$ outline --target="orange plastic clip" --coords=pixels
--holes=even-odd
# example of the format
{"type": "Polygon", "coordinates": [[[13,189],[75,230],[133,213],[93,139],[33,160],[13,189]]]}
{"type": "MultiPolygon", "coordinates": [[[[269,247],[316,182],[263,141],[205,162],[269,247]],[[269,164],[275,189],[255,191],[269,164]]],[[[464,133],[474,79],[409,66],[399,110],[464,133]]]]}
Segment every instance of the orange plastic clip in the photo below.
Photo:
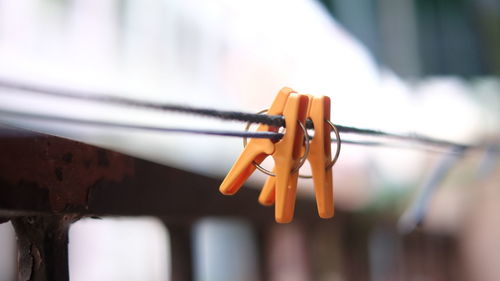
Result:
{"type": "MultiPolygon", "coordinates": [[[[259,164],[269,155],[275,152],[275,145],[270,139],[251,139],[226,176],[219,188],[220,192],[226,195],[231,195],[237,192],[248,178],[256,169],[252,162],[259,164]]],[[[281,89],[272,104],[268,110],[268,114],[273,115],[283,114],[286,103],[290,94],[294,92],[292,89],[286,87],[281,89]]],[[[257,131],[275,131],[276,129],[262,123],[257,129],[257,131]]]]}
{"type": "MultiPolygon", "coordinates": [[[[333,195],[333,191],[332,168],[327,166],[331,163],[331,146],[330,131],[329,124],[325,121],[330,119],[330,97],[321,96],[319,97],[313,97],[308,110],[308,117],[313,121],[315,133],[310,143],[310,149],[308,157],[311,166],[318,211],[320,217],[325,218],[330,218],[334,216],[333,195]]],[[[269,177],[265,183],[259,197],[259,202],[264,205],[272,205],[275,200],[275,178],[269,177]]]]}
{"type": "MultiPolygon", "coordinates": [[[[279,93],[268,112],[268,114],[277,115],[283,115],[285,119],[286,129],[282,139],[275,143],[266,139],[252,139],[246,147],[231,169],[222,183],[219,189],[223,194],[231,195],[237,192],[242,185],[255,170],[255,166],[251,163],[254,162],[260,164],[267,156],[272,155],[275,163],[276,184],[276,199],[275,218],[277,222],[283,223],[290,222],[293,217],[293,213],[295,204],[295,194],[298,176],[298,171],[293,171],[299,162],[304,133],[301,129],[299,123],[304,124],[308,108],[309,98],[306,96],[294,94],[292,90],[288,88],[283,88],[279,93]]],[[[276,129],[265,125],[260,125],[257,131],[270,131],[276,129]]]]}

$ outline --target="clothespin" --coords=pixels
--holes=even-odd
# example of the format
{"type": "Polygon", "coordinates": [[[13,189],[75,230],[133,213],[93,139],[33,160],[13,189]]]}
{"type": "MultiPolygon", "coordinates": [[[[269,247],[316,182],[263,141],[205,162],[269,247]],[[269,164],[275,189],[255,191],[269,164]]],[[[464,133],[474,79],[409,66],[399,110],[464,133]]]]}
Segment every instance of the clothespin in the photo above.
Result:
{"type": "MultiPolygon", "coordinates": [[[[318,212],[321,218],[330,218],[334,216],[333,195],[333,191],[332,168],[333,164],[331,154],[331,149],[330,126],[334,128],[329,121],[330,119],[330,98],[325,96],[320,96],[314,97],[310,96],[311,101],[308,112],[308,119],[312,120],[314,127],[314,136],[310,142],[309,151],[307,158],[311,166],[318,212]]],[[[264,205],[272,205],[275,200],[275,178],[269,177],[266,181],[259,197],[259,202],[264,205]]]]}
{"type": "MultiPolygon", "coordinates": [[[[273,157],[275,164],[275,177],[276,197],[275,218],[277,222],[283,223],[290,222],[292,218],[295,204],[295,194],[299,172],[295,169],[298,165],[300,161],[300,153],[305,132],[305,119],[307,114],[309,99],[307,96],[295,94],[290,88],[283,88],[278,94],[268,111],[269,115],[283,115],[286,123],[286,129],[282,138],[275,143],[267,139],[251,139],[229,172],[219,188],[220,192],[226,195],[231,195],[237,192],[256,168],[253,164],[260,164],[269,154],[273,157]]],[[[260,125],[256,131],[274,131],[277,129],[267,125],[260,125]]]]}

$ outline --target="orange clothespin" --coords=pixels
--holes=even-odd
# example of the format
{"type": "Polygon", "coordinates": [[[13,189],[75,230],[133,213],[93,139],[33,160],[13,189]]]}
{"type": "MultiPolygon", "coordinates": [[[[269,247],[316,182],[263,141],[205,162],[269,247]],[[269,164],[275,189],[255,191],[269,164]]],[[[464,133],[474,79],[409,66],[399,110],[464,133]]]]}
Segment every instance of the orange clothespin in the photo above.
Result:
{"type": "MultiPolygon", "coordinates": [[[[330,218],[334,216],[333,195],[332,167],[334,163],[331,156],[331,150],[330,127],[334,130],[337,136],[337,151],[335,159],[337,159],[340,147],[340,144],[338,132],[330,121],[330,97],[319,96],[317,97],[312,97],[308,112],[308,118],[312,120],[314,127],[314,137],[311,141],[309,147],[309,152],[307,158],[310,163],[314,185],[316,199],[319,216],[323,218],[330,218]]],[[[259,197],[259,202],[264,205],[272,205],[275,200],[275,178],[269,177],[265,183],[259,197]]],[[[302,176],[300,177],[310,178],[310,176],[302,176]]]]}
{"type": "MultiPolygon", "coordinates": [[[[256,168],[253,164],[260,164],[267,156],[272,155],[275,163],[275,181],[276,197],[275,218],[277,222],[284,223],[291,221],[293,214],[295,203],[295,193],[298,177],[298,171],[295,171],[300,161],[300,155],[305,129],[305,119],[307,114],[309,99],[307,96],[295,94],[290,88],[283,88],[278,94],[268,112],[268,114],[275,115],[283,115],[285,119],[286,127],[285,133],[281,139],[275,143],[267,139],[252,139],[245,148],[231,169],[222,183],[219,189],[224,195],[231,195],[237,192],[242,185],[255,170],[256,168]]],[[[266,125],[260,125],[256,131],[274,131],[277,129],[266,125]]]]}

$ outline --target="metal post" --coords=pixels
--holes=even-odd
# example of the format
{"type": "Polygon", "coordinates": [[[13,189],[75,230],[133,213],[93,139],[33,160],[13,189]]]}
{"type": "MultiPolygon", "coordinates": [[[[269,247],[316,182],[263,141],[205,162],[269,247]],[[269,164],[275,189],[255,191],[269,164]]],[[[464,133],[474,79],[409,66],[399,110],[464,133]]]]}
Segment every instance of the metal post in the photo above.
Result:
{"type": "Polygon", "coordinates": [[[51,216],[29,216],[13,218],[11,220],[17,235],[18,249],[18,281],[64,281],[69,280],[68,255],[68,233],[69,225],[76,220],[76,216],[72,215],[55,215],[51,216]]]}

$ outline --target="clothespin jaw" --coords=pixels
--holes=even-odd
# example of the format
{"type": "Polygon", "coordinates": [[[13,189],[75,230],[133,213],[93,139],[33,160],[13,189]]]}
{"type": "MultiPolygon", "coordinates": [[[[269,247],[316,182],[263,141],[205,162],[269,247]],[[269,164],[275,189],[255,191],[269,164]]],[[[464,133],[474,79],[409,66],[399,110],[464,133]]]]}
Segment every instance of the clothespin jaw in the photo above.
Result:
{"type": "MultiPolygon", "coordinates": [[[[260,193],[258,198],[258,202],[263,205],[266,206],[270,206],[274,204],[275,200],[275,194],[276,196],[275,189],[275,177],[273,177],[269,176],[266,180],[260,193]]],[[[275,168],[274,167],[272,173],[276,174],[275,168]]]]}
{"type": "MultiPolygon", "coordinates": [[[[329,124],[325,121],[330,119],[330,98],[324,96],[316,97],[308,96],[312,100],[309,104],[308,117],[313,121],[315,133],[314,137],[311,141],[308,157],[312,171],[316,199],[319,216],[323,218],[330,218],[334,216],[333,195],[333,186],[332,171],[331,167],[327,167],[331,162],[331,146],[330,131],[329,124]]],[[[275,178],[269,177],[265,183],[263,188],[259,196],[259,202],[263,205],[272,205],[275,201],[275,178]]]]}
{"type": "MultiPolygon", "coordinates": [[[[241,187],[251,174],[255,171],[255,166],[251,163],[254,161],[259,164],[269,155],[273,154],[275,150],[275,145],[270,139],[251,139],[226,176],[219,189],[222,194],[229,195],[235,194],[241,187]]],[[[294,92],[291,88],[284,87],[279,92],[268,111],[268,114],[273,115],[280,115],[284,114],[285,108],[290,94],[294,92]]],[[[262,124],[257,129],[257,131],[276,131],[276,128],[262,124]]]]}

